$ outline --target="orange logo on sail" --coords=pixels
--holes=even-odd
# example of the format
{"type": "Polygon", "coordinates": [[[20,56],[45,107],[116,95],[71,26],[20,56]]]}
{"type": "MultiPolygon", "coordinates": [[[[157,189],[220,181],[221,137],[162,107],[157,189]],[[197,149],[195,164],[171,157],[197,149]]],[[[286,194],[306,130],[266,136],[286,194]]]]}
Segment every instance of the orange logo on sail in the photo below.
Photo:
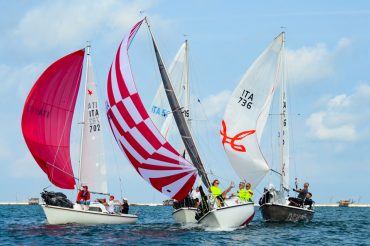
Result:
{"type": "Polygon", "coordinates": [[[222,124],[222,129],[220,130],[220,134],[223,136],[222,143],[223,144],[227,143],[230,144],[231,148],[237,151],[242,152],[246,152],[246,150],[245,146],[241,145],[235,144],[235,142],[243,139],[249,135],[254,134],[256,130],[252,130],[244,131],[235,135],[236,136],[232,137],[227,136],[227,129],[225,121],[223,119],[222,124]]]}

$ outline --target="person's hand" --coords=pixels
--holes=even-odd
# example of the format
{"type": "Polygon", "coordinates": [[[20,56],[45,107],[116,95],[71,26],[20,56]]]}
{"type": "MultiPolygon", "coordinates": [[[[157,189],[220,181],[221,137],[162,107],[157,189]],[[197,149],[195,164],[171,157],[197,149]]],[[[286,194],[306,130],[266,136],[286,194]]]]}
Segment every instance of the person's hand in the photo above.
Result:
{"type": "Polygon", "coordinates": [[[235,185],[233,181],[231,181],[230,187],[233,188],[235,187],[235,185]]]}

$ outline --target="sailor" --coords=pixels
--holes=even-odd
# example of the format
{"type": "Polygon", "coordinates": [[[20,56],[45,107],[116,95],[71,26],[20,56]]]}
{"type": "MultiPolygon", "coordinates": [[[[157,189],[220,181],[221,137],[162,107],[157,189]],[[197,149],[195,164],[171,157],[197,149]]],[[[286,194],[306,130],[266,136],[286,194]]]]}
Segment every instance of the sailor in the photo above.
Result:
{"type": "Polygon", "coordinates": [[[302,199],[303,200],[305,199],[308,193],[308,191],[309,183],[307,182],[304,183],[304,188],[302,189],[293,189],[293,191],[300,193],[298,194],[298,198],[302,199]]]}
{"type": "Polygon", "coordinates": [[[110,196],[108,203],[105,204],[106,208],[107,206],[107,210],[110,214],[114,214],[115,213],[114,208],[114,197],[115,196],[111,195],[110,196]]]}
{"type": "Polygon", "coordinates": [[[191,192],[191,196],[194,202],[194,206],[197,208],[199,205],[200,200],[201,202],[201,194],[199,188],[199,186],[198,186],[191,192]]]}
{"type": "Polygon", "coordinates": [[[245,198],[247,202],[252,202],[253,192],[251,188],[251,184],[249,183],[247,183],[246,186],[246,196],[245,198]]]}
{"type": "Polygon", "coordinates": [[[88,191],[88,187],[89,186],[85,185],[84,186],[83,185],[78,193],[77,200],[76,198],[76,203],[81,205],[81,206],[83,205],[84,210],[88,210],[90,203],[90,192],[88,191]]]}
{"type": "Polygon", "coordinates": [[[222,192],[221,188],[219,186],[220,182],[217,179],[212,182],[212,186],[210,187],[210,191],[215,199],[219,207],[221,207],[223,206],[223,202],[226,197],[227,193],[234,187],[234,183],[232,181],[229,187],[224,191],[222,192]]]}
{"type": "Polygon", "coordinates": [[[246,197],[247,193],[246,189],[243,187],[245,187],[245,183],[244,182],[240,182],[239,185],[239,190],[238,194],[239,200],[244,201],[246,201],[246,197]]]}
{"type": "MultiPolygon", "coordinates": [[[[287,199],[290,201],[289,205],[294,206],[300,207],[307,203],[305,203],[305,201],[309,192],[308,191],[309,183],[305,181],[303,189],[294,189],[292,190],[298,193],[299,193],[297,197],[298,198],[290,197],[287,199]]],[[[311,204],[306,204],[308,205],[312,205],[312,201],[311,204]]]]}
{"type": "Polygon", "coordinates": [[[121,206],[121,213],[124,214],[128,214],[129,208],[129,206],[126,198],[123,198],[123,204],[121,206]]]}

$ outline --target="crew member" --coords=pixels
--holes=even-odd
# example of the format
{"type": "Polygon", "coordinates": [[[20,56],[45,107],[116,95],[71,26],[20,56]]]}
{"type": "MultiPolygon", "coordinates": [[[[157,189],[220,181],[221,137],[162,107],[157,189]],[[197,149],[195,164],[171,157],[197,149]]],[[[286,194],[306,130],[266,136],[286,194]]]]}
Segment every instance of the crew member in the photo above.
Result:
{"type": "Polygon", "coordinates": [[[123,199],[123,204],[121,206],[121,213],[124,214],[128,214],[129,210],[129,206],[126,198],[123,199]]]}
{"type": "Polygon", "coordinates": [[[245,198],[247,202],[252,202],[253,192],[251,188],[251,184],[249,183],[247,183],[246,186],[246,196],[245,198]]]}
{"type": "Polygon", "coordinates": [[[78,195],[76,201],[77,204],[84,205],[84,210],[88,210],[90,203],[90,192],[88,190],[88,186],[84,185],[80,190],[78,193],[78,195]]]}
{"type": "Polygon", "coordinates": [[[114,214],[115,213],[114,208],[114,197],[115,196],[111,195],[110,196],[108,203],[105,204],[106,208],[107,206],[107,210],[110,214],[114,214]]]}
{"type": "Polygon", "coordinates": [[[240,182],[239,185],[239,189],[238,196],[241,201],[246,201],[246,197],[247,193],[246,195],[247,192],[245,188],[243,187],[245,187],[245,183],[244,182],[240,182]]]}
{"type": "Polygon", "coordinates": [[[221,188],[219,186],[220,182],[217,179],[212,182],[212,186],[210,187],[210,191],[215,199],[216,199],[218,206],[221,207],[224,205],[223,202],[226,197],[227,193],[234,187],[234,183],[232,181],[229,187],[224,191],[222,192],[221,188]]]}

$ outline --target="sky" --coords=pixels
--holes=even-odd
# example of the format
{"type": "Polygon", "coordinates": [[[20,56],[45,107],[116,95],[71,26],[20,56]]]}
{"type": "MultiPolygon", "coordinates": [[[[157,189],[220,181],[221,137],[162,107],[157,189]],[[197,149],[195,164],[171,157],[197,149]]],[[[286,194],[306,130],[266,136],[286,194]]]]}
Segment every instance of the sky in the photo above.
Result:
{"type": "MultiPolygon", "coordinates": [[[[229,96],[249,66],[283,29],[286,33],[287,64],[292,127],[291,154],[291,184],[296,176],[300,185],[308,181],[316,203],[333,203],[343,199],[352,199],[361,203],[370,203],[368,188],[370,184],[370,75],[369,70],[370,44],[370,1],[292,1],[179,1],[119,1],[111,0],[51,1],[1,0],[0,5],[0,125],[0,201],[19,201],[38,196],[43,188],[49,186],[50,182],[29,153],[21,131],[21,117],[24,103],[29,91],[39,76],[51,63],[65,55],[82,48],[90,41],[92,45],[92,59],[95,79],[98,85],[101,102],[106,100],[106,83],[108,70],[119,43],[130,27],[147,15],[166,64],[170,63],[185,38],[189,40],[190,58],[190,83],[195,98],[200,98],[203,115],[203,128],[196,135],[207,171],[221,180],[221,187],[226,188],[230,181],[240,181],[227,160],[222,148],[219,131],[224,110],[229,96]]],[[[161,203],[166,197],[151,187],[138,175],[118,148],[105,119],[105,150],[108,168],[108,183],[111,194],[123,195],[133,202],[161,203]]],[[[133,60],[133,69],[139,91],[145,103],[150,103],[160,82],[146,28],[142,27],[135,39],[130,54],[133,60]]],[[[71,153],[74,166],[78,160],[79,136],[78,121],[82,118],[78,106],[75,114],[71,139],[71,153]]],[[[255,201],[259,198],[264,186],[270,183],[270,174],[255,190],[255,201]]],[[[270,151],[268,140],[275,135],[267,130],[264,138],[266,157],[270,151]]],[[[270,160],[271,167],[277,166],[278,160],[270,160]]],[[[74,192],[66,191],[73,201],[74,192]]],[[[77,105],[83,104],[79,98],[77,105]]],[[[58,190],[52,186],[48,189],[58,190]]]]}

